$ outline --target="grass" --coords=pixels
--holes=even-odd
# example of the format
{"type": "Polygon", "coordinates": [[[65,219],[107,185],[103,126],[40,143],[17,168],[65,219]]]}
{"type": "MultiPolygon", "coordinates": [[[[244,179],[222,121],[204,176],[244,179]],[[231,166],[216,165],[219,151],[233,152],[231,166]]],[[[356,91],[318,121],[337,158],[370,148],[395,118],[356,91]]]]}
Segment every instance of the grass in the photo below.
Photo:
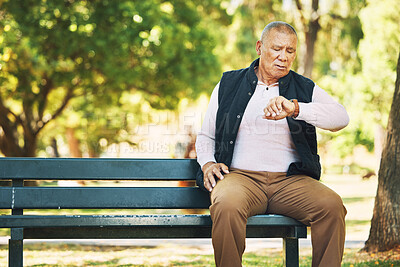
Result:
{"type": "Polygon", "coordinates": [[[352,204],[354,203],[367,201],[375,198],[373,197],[344,197],[346,198],[342,198],[343,202],[348,205],[348,204],[352,204]]]}
{"type": "MultiPolygon", "coordinates": [[[[213,256],[211,251],[194,247],[171,245],[166,244],[161,246],[147,248],[142,247],[100,246],[93,246],[70,244],[33,243],[25,245],[25,256],[24,261],[27,266],[214,266],[213,256]]],[[[359,249],[346,249],[342,266],[351,267],[378,266],[384,266],[391,267],[400,266],[400,249],[382,253],[372,253],[360,252],[359,249]]],[[[262,249],[252,252],[244,253],[243,266],[260,266],[279,267],[283,266],[283,258],[281,249],[262,249]]],[[[300,266],[307,267],[311,266],[311,257],[309,249],[300,251],[300,266]]],[[[7,247],[3,245],[0,248],[0,266],[6,266],[7,262],[7,247]]]]}
{"type": "Polygon", "coordinates": [[[367,225],[369,226],[371,221],[369,220],[346,220],[346,227],[354,227],[367,225]]]}

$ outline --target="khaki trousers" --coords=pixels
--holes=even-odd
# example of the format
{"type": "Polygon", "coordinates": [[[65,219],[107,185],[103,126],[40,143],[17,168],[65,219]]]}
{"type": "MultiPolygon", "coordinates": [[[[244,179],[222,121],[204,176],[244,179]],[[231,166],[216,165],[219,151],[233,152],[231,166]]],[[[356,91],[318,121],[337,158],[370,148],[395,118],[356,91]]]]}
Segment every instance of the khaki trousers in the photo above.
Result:
{"type": "Polygon", "coordinates": [[[286,173],[250,171],[246,170],[232,169],[229,174],[225,174],[223,180],[218,181],[210,195],[211,199],[210,213],[213,222],[212,233],[212,240],[216,267],[231,267],[240,266],[245,248],[246,228],[247,218],[254,215],[269,213],[287,215],[311,227],[312,253],[312,267],[340,267],[343,254],[345,237],[345,216],[347,212],[339,195],[319,181],[304,175],[297,175],[286,177],[286,173]]]}

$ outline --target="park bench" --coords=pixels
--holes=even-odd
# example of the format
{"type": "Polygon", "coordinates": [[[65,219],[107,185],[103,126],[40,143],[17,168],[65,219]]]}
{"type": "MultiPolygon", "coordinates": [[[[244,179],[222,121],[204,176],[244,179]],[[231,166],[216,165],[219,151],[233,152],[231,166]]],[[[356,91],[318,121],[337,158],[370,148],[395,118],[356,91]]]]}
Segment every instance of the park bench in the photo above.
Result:
{"type": "MultiPolygon", "coordinates": [[[[0,158],[0,182],[9,181],[0,188],[0,210],[10,209],[10,214],[0,215],[0,228],[11,228],[11,234],[9,242],[9,266],[23,266],[23,239],[98,239],[155,238],[159,239],[182,238],[210,238],[212,222],[208,214],[184,214],[178,210],[173,214],[133,215],[61,215],[56,212],[51,215],[33,215],[24,214],[24,209],[35,210],[45,209],[47,214],[49,209],[173,209],[206,209],[210,206],[209,194],[197,187],[186,187],[168,186],[158,187],[156,181],[171,181],[194,180],[198,167],[197,162],[192,159],[117,159],[23,158],[0,158]],[[49,181],[59,181],[62,180],[83,180],[87,182],[100,181],[119,181],[119,183],[109,183],[113,186],[48,186],[49,181]],[[122,181],[144,181],[152,186],[124,186],[122,181]],[[24,181],[31,180],[43,181],[34,186],[24,186],[24,181]]],[[[257,215],[248,219],[247,228],[247,238],[283,238],[284,258],[285,266],[299,266],[298,238],[307,238],[306,226],[291,218],[279,215],[257,215]]]]}

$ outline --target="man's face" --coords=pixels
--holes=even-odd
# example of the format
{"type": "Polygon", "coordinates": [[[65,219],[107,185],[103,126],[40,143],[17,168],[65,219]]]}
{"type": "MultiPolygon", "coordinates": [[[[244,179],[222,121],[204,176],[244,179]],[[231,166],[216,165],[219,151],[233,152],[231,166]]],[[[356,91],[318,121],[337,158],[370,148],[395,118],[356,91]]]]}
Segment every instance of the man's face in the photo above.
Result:
{"type": "Polygon", "coordinates": [[[289,72],[296,55],[297,38],[295,34],[288,33],[279,31],[278,29],[272,29],[267,35],[262,42],[258,40],[256,46],[257,53],[260,57],[260,67],[263,78],[269,81],[277,82],[280,78],[286,76],[289,72]],[[268,77],[263,77],[266,75],[268,77]]]}

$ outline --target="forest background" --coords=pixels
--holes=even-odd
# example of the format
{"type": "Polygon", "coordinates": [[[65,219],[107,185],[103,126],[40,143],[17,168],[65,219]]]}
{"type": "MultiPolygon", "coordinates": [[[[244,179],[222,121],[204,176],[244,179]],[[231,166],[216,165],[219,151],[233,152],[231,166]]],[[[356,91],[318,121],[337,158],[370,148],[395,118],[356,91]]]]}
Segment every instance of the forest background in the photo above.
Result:
{"type": "Polygon", "coordinates": [[[220,78],[223,71],[247,67],[256,57],[255,45],[264,26],[275,19],[291,23],[299,33],[298,56],[292,69],[311,78],[347,108],[351,121],[348,127],[337,133],[318,131],[319,151],[322,157],[324,172],[372,174],[377,171],[396,77],[396,66],[400,40],[400,7],[395,0],[317,0],[307,1],[291,0],[277,1],[243,0],[221,1],[210,0],[170,1],[8,1],[0,0],[0,152],[6,156],[77,157],[182,157],[185,149],[200,128],[210,93],[220,78]]]}

